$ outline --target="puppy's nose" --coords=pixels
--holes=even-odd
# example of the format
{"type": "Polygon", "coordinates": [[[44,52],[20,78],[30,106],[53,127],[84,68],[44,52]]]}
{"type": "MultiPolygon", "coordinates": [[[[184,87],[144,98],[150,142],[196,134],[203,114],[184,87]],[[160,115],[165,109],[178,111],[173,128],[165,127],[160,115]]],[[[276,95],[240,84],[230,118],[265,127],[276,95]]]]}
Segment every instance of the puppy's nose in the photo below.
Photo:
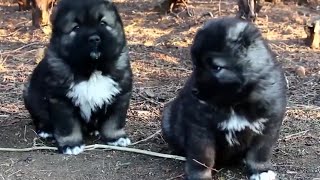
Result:
{"type": "Polygon", "coordinates": [[[97,35],[94,35],[90,36],[88,40],[90,44],[95,44],[95,45],[100,43],[101,42],[101,38],[97,35]]]}

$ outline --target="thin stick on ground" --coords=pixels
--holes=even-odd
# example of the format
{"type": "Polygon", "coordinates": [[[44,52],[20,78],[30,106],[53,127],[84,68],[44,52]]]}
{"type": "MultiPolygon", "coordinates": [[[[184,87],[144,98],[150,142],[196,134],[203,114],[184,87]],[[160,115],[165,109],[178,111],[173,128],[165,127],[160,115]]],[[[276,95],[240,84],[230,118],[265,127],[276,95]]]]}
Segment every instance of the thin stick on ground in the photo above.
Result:
{"type": "Polygon", "coordinates": [[[290,139],[299,137],[304,135],[310,130],[307,130],[303,131],[292,134],[286,136],[282,139],[279,140],[286,140],[284,141],[290,140],[290,139]]]}
{"type": "Polygon", "coordinates": [[[155,133],[148,137],[139,141],[137,141],[131,144],[131,145],[135,145],[139,143],[144,142],[154,137],[160,133],[162,131],[160,130],[156,131],[155,133]]]}
{"type": "MultiPolygon", "coordinates": [[[[160,153],[149,151],[134,148],[122,147],[114,146],[99,144],[93,144],[95,145],[91,145],[85,146],[85,151],[99,149],[108,149],[121,151],[130,152],[147,155],[164,158],[171,159],[179,160],[181,161],[185,161],[186,159],[185,157],[174,155],[160,153]]],[[[36,147],[26,148],[20,148],[22,149],[14,148],[0,148],[0,151],[15,152],[26,152],[38,150],[52,150],[56,151],[57,149],[56,147],[42,146],[34,146],[36,147]]]]}
{"type": "Polygon", "coordinates": [[[9,50],[5,52],[0,53],[3,55],[4,54],[13,53],[28,47],[35,45],[42,45],[42,43],[38,42],[32,42],[34,43],[30,43],[25,45],[13,50],[9,50]]]}
{"type": "Polygon", "coordinates": [[[195,159],[192,160],[199,164],[207,168],[212,170],[213,171],[218,172],[221,171],[213,168],[211,168],[209,167],[203,163],[200,162],[195,159]]]}
{"type": "Polygon", "coordinates": [[[221,16],[221,0],[219,0],[218,11],[218,15],[221,16]]]}
{"type": "Polygon", "coordinates": [[[161,103],[153,100],[145,96],[141,93],[138,93],[139,96],[151,103],[155,105],[161,105],[161,103]]]}
{"type": "Polygon", "coordinates": [[[179,178],[183,178],[184,176],[184,174],[180,174],[180,175],[166,179],[167,180],[174,180],[179,178]]]}

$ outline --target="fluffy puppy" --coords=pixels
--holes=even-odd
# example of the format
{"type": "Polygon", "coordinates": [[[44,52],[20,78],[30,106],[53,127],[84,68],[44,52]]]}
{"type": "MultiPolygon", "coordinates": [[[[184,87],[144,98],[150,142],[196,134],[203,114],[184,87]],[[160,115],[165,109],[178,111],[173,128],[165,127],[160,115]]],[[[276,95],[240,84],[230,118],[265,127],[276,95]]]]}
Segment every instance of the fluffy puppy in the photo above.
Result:
{"type": "Polygon", "coordinates": [[[24,90],[23,95],[26,109],[30,112],[32,118],[35,125],[36,131],[42,138],[53,136],[57,143],[59,152],[66,154],[77,154],[83,151],[83,129],[93,129],[98,131],[105,142],[114,145],[125,146],[131,143],[124,130],[126,116],[132,90],[132,73],[129,60],[127,44],[122,22],[118,12],[114,4],[108,1],[102,0],[60,0],[57,6],[57,9],[52,21],[52,35],[47,50],[43,59],[34,70],[29,81],[24,90]]]}
{"type": "Polygon", "coordinates": [[[165,106],[162,119],[162,131],[165,139],[174,150],[184,154],[187,159],[185,168],[187,180],[207,180],[212,179],[211,168],[216,165],[233,164],[237,161],[244,161],[247,167],[248,175],[251,180],[272,180],[276,178],[276,173],[272,171],[270,160],[273,147],[277,141],[286,107],[286,83],[283,72],[265,41],[256,27],[249,22],[235,18],[227,17],[210,21],[196,33],[191,50],[192,60],[194,67],[192,74],[176,98],[165,106]]]}

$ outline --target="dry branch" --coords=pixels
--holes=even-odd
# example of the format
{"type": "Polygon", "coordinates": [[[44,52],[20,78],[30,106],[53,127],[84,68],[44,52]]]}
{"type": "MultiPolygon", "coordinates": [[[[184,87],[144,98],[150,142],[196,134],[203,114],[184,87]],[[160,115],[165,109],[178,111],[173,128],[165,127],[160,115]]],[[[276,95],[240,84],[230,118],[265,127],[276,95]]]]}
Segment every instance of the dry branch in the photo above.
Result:
{"type": "Polygon", "coordinates": [[[290,139],[299,137],[304,135],[310,130],[307,130],[303,131],[292,134],[286,136],[282,139],[279,139],[280,141],[283,140],[285,141],[290,140],[290,139]]]}
{"type": "Polygon", "coordinates": [[[32,42],[34,43],[27,44],[16,49],[4,52],[0,53],[1,55],[6,54],[8,54],[16,52],[28,47],[36,45],[44,45],[42,43],[38,42],[32,42]]]}
{"type": "Polygon", "coordinates": [[[209,167],[203,163],[200,162],[195,159],[192,160],[199,164],[207,168],[212,170],[213,171],[218,172],[221,171],[213,168],[211,168],[209,167]]]}
{"type": "MultiPolygon", "coordinates": [[[[173,159],[183,161],[187,160],[185,158],[185,157],[167,154],[160,153],[149,151],[134,148],[122,147],[114,146],[99,144],[93,144],[95,145],[91,145],[85,146],[85,151],[99,149],[108,149],[121,151],[130,152],[147,155],[164,158],[173,159]]],[[[57,148],[56,147],[42,146],[33,146],[35,147],[27,148],[20,148],[22,149],[16,148],[0,148],[0,151],[15,152],[25,152],[39,150],[55,150],[56,152],[57,148]]]]}
{"type": "Polygon", "coordinates": [[[156,131],[155,133],[148,137],[139,141],[133,143],[130,145],[135,145],[142,142],[146,141],[154,137],[162,131],[160,130],[156,131]]]}

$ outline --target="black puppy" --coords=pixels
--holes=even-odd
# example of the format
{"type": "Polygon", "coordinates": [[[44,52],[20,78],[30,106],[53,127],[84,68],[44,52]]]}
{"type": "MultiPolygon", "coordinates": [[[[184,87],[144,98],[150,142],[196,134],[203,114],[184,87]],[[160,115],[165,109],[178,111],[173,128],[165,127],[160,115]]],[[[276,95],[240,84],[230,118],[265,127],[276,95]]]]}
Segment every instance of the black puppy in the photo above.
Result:
{"type": "Polygon", "coordinates": [[[124,146],[130,144],[124,129],[126,117],[132,90],[132,73],[129,60],[127,44],[122,22],[118,12],[113,3],[103,0],[62,0],[58,2],[56,14],[53,18],[52,36],[44,58],[33,71],[31,78],[25,89],[23,94],[25,105],[33,118],[37,133],[44,138],[53,136],[58,144],[59,152],[67,154],[77,154],[83,151],[83,129],[93,128],[99,131],[104,141],[110,144],[124,146]]]}
{"type": "Polygon", "coordinates": [[[187,180],[207,180],[212,179],[211,168],[217,164],[233,164],[237,161],[244,161],[247,166],[249,179],[254,180],[274,180],[277,174],[272,171],[270,160],[273,148],[278,138],[286,107],[286,83],[282,69],[276,62],[272,52],[256,27],[249,22],[235,18],[227,18],[216,19],[209,22],[197,32],[191,50],[192,60],[194,67],[193,73],[175,99],[167,104],[164,110],[162,120],[162,130],[165,139],[175,150],[184,154],[187,159],[185,170],[187,180]]]}

